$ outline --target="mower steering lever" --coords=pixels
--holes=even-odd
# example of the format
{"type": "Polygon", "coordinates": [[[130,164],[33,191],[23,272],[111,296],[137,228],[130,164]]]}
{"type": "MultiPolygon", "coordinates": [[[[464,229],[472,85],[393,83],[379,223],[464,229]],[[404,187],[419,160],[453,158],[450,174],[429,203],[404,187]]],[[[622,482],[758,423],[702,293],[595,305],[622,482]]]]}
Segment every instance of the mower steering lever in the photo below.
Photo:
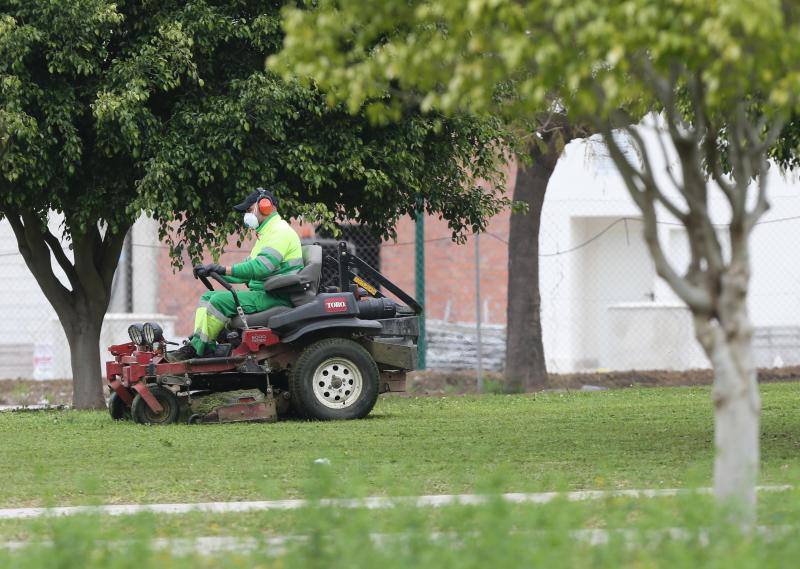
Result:
{"type": "MultiPolygon", "coordinates": [[[[209,272],[207,276],[216,281],[225,289],[231,293],[238,311],[241,307],[237,293],[233,286],[223,278],[217,272],[209,272]]],[[[207,277],[200,275],[195,276],[211,291],[215,290],[213,286],[209,281],[207,277]]]]}
{"type": "Polygon", "coordinates": [[[204,285],[208,289],[213,291],[214,289],[213,285],[209,282],[208,278],[209,277],[221,284],[226,290],[233,291],[232,285],[226,281],[218,274],[214,272],[208,272],[207,277],[196,273],[195,272],[195,277],[199,279],[204,285]]]}
{"type": "Polygon", "coordinates": [[[216,272],[211,272],[207,275],[216,281],[224,288],[227,290],[235,293],[233,286],[229,283],[216,272]]]}
{"type": "Polygon", "coordinates": [[[199,279],[204,285],[208,289],[213,291],[215,287],[213,287],[205,276],[195,275],[195,277],[199,279]]]}
{"type": "MultiPolygon", "coordinates": [[[[218,282],[221,286],[232,294],[237,313],[242,320],[245,329],[249,328],[247,323],[246,316],[241,306],[236,290],[232,285],[216,272],[209,272],[207,276],[218,282]]],[[[206,277],[200,275],[196,275],[209,290],[214,290],[213,286],[206,277]]]]}

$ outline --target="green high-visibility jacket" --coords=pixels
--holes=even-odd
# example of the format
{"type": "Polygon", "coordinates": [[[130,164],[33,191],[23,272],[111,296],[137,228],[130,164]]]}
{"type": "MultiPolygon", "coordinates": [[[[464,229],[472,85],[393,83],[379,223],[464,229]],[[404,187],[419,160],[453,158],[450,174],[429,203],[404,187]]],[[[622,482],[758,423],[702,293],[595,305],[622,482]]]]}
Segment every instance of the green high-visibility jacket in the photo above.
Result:
{"type": "Polygon", "coordinates": [[[251,290],[264,291],[264,285],[271,277],[298,272],[303,268],[302,250],[299,237],[292,227],[275,212],[261,223],[257,230],[258,238],[251,251],[248,259],[231,267],[231,274],[225,277],[228,282],[235,283],[246,283],[251,290]]]}

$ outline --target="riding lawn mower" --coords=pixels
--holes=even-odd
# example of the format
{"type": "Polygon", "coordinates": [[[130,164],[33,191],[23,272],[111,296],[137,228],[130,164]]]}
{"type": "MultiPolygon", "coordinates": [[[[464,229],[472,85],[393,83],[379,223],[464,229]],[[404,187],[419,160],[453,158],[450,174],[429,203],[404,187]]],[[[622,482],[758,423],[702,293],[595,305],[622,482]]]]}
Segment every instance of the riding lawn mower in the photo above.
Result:
{"type": "Polygon", "coordinates": [[[349,251],[345,242],[339,243],[336,256],[323,259],[336,271],[338,285],[319,290],[323,264],[322,246],[316,244],[303,246],[304,267],[300,272],[271,279],[269,293],[290,299],[292,307],[277,306],[259,313],[244,314],[233,286],[215,273],[198,277],[209,290],[214,290],[209,277],[231,293],[238,312],[218,337],[215,352],[207,356],[171,363],[166,359],[167,342],[158,323],[133,324],[128,330],[130,342],[108,347],[114,359],[106,363],[106,380],[111,393],[108,410],[115,420],[131,419],[142,424],[256,422],[271,422],[287,416],[321,420],[364,418],[373,408],[380,392],[405,391],[405,373],[416,368],[421,305],[370,265],[349,251]],[[378,287],[392,293],[400,302],[387,298],[378,287]]]}

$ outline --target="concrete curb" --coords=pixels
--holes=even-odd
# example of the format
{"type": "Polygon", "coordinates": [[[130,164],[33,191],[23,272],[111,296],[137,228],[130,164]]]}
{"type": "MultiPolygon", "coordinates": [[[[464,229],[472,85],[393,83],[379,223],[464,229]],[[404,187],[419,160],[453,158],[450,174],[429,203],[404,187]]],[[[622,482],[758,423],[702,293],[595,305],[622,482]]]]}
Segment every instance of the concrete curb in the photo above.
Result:
{"type": "MultiPolygon", "coordinates": [[[[279,511],[298,509],[317,504],[327,507],[348,508],[384,509],[401,506],[410,507],[440,507],[458,505],[480,505],[499,498],[508,503],[519,504],[544,504],[559,499],[570,501],[596,500],[619,497],[630,498],[655,498],[699,494],[708,495],[712,493],[712,488],[690,489],[637,489],[604,491],[600,490],[590,490],[566,492],[521,493],[508,493],[494,496],[477,494],[433,495],[398,497],[370,497],[354,499],[325,499],[318,502],[302,499],[259,501],[147,504],[54,507],[48,508],[12,508],[0,509],[0,520],[27,519],[49,516],[59,517],[86,514],[117,516],[132,515],[146,512],[162,514],[182,514],[194,512],[227,513],[274,510],[279,511]]],[[[757,486],[758,492],[784,492],[794,489],[791,485],[757,486]]]]}

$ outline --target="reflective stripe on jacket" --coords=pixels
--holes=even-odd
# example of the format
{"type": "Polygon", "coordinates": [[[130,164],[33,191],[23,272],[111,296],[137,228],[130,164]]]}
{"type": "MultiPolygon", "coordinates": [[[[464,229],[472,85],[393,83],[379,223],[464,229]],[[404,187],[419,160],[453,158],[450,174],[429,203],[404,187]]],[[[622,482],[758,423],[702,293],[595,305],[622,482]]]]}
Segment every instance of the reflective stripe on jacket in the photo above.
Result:
{"type": "Polygon", "coordinates": [[[246,282],[251,290],[264,290],[264,284],[270,277],[297,272],[303,268],[302,250],[299,237],[292,227],[275,212],[263,221],[257,230],[258,238],[249,255],[249,259],[241,263],[234,264],[231,269],[231,281],[246,282]]]}

